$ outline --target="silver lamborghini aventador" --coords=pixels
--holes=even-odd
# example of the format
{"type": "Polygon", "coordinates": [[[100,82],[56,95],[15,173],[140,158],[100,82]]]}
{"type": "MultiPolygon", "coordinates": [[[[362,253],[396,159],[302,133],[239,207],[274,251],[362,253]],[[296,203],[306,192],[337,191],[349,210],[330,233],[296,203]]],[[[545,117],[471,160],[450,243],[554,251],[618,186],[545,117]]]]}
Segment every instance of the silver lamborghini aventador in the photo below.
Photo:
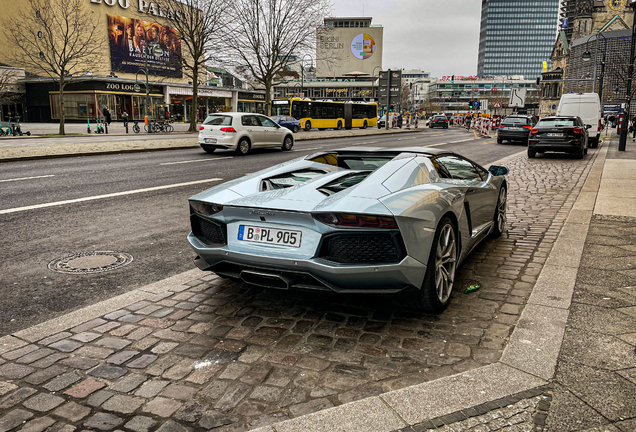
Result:
{"type": "Polygon", "coordinates": [[[507,200],[506,167],[492,166],[487,170],[456,153],[432,148],[366,148],[358,147],[314,154],[284,163],[212,188],[189,199],[192,230],[187,239],[197,254],[195,262],[199,268],[238,281],[267,288],[333,291],[339,293],[396,294],[401,304],[428,312],[439,313],[448,306],[458,266],[478,243],[489,235],[498,236],[505,230],[507,200]]]}

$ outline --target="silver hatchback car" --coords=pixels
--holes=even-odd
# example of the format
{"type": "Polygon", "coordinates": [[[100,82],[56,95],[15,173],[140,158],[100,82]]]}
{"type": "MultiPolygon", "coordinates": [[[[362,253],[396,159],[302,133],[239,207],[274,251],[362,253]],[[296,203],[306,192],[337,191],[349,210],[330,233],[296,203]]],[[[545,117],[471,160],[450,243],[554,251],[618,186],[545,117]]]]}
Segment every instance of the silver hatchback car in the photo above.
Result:
{"type": "Polygon", "coordinates": [[[250,113],[221,113],[209,115],[200,127],[198,140],[201,147],[208,153],[212,153],[217,149],[235,150],[240,155],[246,155],[252,148],[265,147],[278,147],[285,151],[291,150],[294,142],[292,132],[288,129],[280,126],[270,118],[262,115],[250,113]]]}

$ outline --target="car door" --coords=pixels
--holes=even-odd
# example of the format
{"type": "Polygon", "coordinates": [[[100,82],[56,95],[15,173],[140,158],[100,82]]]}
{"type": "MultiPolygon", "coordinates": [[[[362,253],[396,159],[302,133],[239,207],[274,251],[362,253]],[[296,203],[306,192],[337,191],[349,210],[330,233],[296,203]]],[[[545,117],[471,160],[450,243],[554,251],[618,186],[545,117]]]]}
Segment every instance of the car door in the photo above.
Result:
{"type": "Polygon", "coordinates": [[[263,128],[258,120],[256,115],[247,114],[241,117],[242,126],[244,127],[248,134],[250,138],[253,147],[261,147],[265,145],[267,139],[263,128]]]}
{"type": "Polygon", "coordinates": [[[474,164],[470,161],[458,155],[449,155],[439,157],[435,160],[445,168],[451,179],[446,178],[442,180],[451,183],[461,188],[465,191],[465,201],[468,205],[466,210],[469,214],[472,236],[476,235],[486,227],[493,220],[498,193],[497,189],[492,183],[490,174],[482,168],[474,164]]]}
{"type": "Polygon", "coordinates": [[[282,145],[284,137],[286,133],[285,131],[286,129],[278,125],[270,119],[264,116],[258,116],[258,119],[263,128],[265,134],[266,140],[268,145],[273,146],[278,146],[282,145]]]}

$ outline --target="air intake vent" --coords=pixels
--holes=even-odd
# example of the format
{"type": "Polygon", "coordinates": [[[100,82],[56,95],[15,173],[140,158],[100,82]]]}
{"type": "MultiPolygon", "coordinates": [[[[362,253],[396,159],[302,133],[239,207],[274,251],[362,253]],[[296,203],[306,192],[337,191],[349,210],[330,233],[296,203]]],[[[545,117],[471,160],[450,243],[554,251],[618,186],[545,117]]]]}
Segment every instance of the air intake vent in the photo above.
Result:
{"type": "Polygon", "coordinates": [[[193,234],[202,242],[209,245],[222,245],[226,244],[226,230],[225,225],[221,225],[196,215],[191,215],[191,225],[193,234]]]}
{"type": "Polygon", "coordinates": [[[345,264],[353,264],[360,263],[369,264],[398,263],[405,257],[405,250],[401,236],[397,233],[357,233],[355,234],[337,234],[327,237],[323,242],[320,252],[320,258],[330,261],[345,264]]]}

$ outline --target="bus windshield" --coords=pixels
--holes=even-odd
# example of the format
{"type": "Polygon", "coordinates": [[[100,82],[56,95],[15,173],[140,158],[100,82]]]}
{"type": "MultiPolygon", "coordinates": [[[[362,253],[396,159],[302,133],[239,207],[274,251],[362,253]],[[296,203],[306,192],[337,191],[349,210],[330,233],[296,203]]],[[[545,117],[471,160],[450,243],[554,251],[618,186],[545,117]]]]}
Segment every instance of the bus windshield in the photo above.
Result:
{"type": "Polygon", "coordinates": [[[290,101],[284,100],[275,100],[272,104],[272,116],[279,116],[283,115],[287,116],[291,115],[290,110],[290,101]]]}

